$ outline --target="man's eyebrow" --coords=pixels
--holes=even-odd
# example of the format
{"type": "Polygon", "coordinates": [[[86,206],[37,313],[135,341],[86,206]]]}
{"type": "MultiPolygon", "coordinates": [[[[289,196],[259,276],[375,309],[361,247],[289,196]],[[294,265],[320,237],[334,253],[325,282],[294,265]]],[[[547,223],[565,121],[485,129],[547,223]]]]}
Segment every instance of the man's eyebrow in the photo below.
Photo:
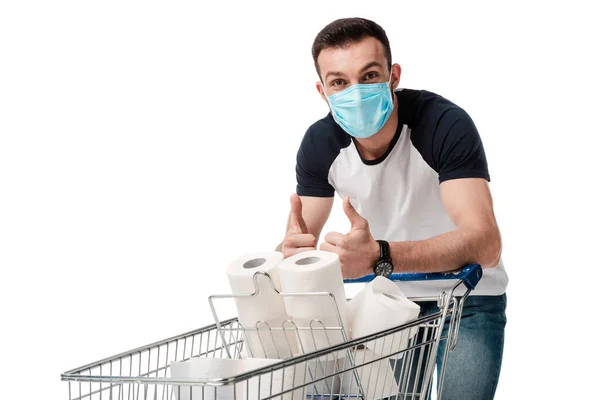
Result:
{"type": "Polygon", "coordinates": [[[326,74],[325,79],[326,81],[330,76],[343,77],[344,75],[343,73],[334,71],[330,71],[326,74]]]}
{"type": "MultiPolygon", "coordinates": [[[[370,68],[375,67],[379,67],[383,69],[383,67],[380,62],[374,61],[373,61],[368,63],[362,68],[360,72],[364,72],[370,68]]],[[[331,76],[339,77],[343,77],[345,75],[341,72],[334,71],[330,71],[325,75],[325,80],[326,80],[331,76]]]]}
{"type": "Polygon", "coordinates": [[[376,61],[372,61],[367,64],[361,69],[361,73],[365,71],[370,68],[375,67],[379,67],[383,69],[383,67],[380,63],[376,61]]]}

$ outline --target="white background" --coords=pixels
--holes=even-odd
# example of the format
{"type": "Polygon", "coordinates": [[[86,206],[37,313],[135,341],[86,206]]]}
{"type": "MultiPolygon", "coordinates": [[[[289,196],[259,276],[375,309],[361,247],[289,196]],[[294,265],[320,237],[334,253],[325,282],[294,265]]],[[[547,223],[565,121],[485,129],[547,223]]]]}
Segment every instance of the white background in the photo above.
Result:
{"type": "MultiPolygon", "coordinates": [[[[309,51],[315,35],[325,24],[339,17],[364,16],[384,26],[391,41],[393,58],[403,69],[400,86],[437,92],[465,108],[479,128],[488,157],[495,207],[504,242],[504,259],[509,275],[506,350],[496,399],[557,398],[578,394],[590,399],[597,384],[597,330],[591,329],[597,304],[599,198],[597,193],[598,169],[598,25],[591,6],[576,2],[416,2],[338,1],[257,2],[107,1],[4,1],[0,7],[0,336],[0,398],[67,398],[67,383],[59,381],[62,372],[116,353],[212,323],[206,296],[229,291],[223,267],[243,252],[273,250],[284,234],[290,194],[295,190],[295,152],[307,127],[328,112],[314,87],[317,78],[309,51]]],[[[346,231],[349,227],[338,199],[326,230],[346,231]]]]}

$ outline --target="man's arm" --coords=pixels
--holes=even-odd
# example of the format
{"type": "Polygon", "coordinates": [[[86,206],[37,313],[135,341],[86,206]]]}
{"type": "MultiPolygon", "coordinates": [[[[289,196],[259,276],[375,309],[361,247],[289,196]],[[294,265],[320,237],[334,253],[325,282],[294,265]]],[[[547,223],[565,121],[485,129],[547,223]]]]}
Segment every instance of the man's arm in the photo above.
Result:
{"type": "MultiPolygon", "coordinates": [[[[390,250],[395,272],[421,272],[425,273],[453,271],[472,263],[480,264],[484,268],[495,268],[499,263],[501,248],[501,239],[493,211],[492,200],[487,181],[481,178],[462,178],[444,181],[441,185],[441,197],[448,214],[458,229],[425,240],[415,241],[390,242],[390,250]]],[[[347,197],[344,201],[344,210],[351,224],[349,233],[329,232],[325,237],[325,242],[321,244],[320,249],[337,253],[341,260],[343,277],[353,279],[373,273],[373,266],[379,257],[379,246],[370,232],[368,221],[359,215],[347,197]]]]}
{"type": "Polygon", "coordinates": [[[429,272],[453,270],[470,263],[477,263],[486,269],[498,266],[501,252],[501,238],[494,214],[491,194],[488,185],[490,179],[484,147],[474,122],[466,111],[445,99],[432,94],[424,95],[420,118],[421,123],[417,128],[422,134],[417,136],[415,144],[428,164],[438,173],[440,184],[440,196],[447,213],[457,227],[454,231],[439,235],[427,240],[392,244],[397,269],[401,271],[420,271],[429,272]]]}
{"type": "Polygon", "coordinates": [[[283,241],[277,246],[276,251],[280,251],[285,250],[285,254],[290,250],[308,246],[315,247],[317,243],[322,230],[331,212],[334,199],[333,197],[323,197],[301,196],[294,194],[291,198],[291,210],[288,219],[286,229],[286,235],[283,241]],[[306,237],[302,238],[297,235],[313,235],[314,244],[310,244],[305,241],[306,237]]]}
{"type": "Polygon", "coordinates": [[[331,128],[322,123],[315,123],[307,130],[302,140],[296,156],[296,165],[295,169],[297,182],[296,191],[290,198],[291,208],[287,223],[285,238],[276,248],[277,251],[282,251],[285,258],[302,251],[315,249],[322,230],[330,214],[334,200],[335,190],[329,180],[329,170],[340,150],[337,146],[331,146],[331,141],[327,139],[331,136],[331,128]]]}
{"type": "Polygon", "coordinates": [[[494,214],[492,197],[486,180],[479,178],[468,178],[443,181],[440,187],[442,200],[448,214],[457,227],[455,230],[426,240],[390,243],[395,272],[439,272],[455,270],[467,264],[475,263],[479,264],[484,268],[495,268],[499,263],[502,245],[501,237],[494,214]]]}

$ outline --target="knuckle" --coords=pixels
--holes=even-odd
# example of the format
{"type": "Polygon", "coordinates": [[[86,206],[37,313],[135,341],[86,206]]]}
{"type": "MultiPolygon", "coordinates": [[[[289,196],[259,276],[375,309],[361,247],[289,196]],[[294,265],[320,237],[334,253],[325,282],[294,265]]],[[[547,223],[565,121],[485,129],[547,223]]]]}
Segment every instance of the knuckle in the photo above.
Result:
{"type": "Polygon", "coordinates": [[[284,238],[283,243],[284,248],[289,248],[294,246],[294,244],[293,237],[290,235],[288,235],[284,238]]]}
{"type": "Polygon", "coordinates": [[[294,255],[297,253],[297,249],[289,249],[284,252],[284,255],[286,258],[294,255]]]}
{"type": "Polygon", "coordinates": [[[368,222],[364,219],[360,220],[355,223],[355,228],[362,229],[364,229],[368,227],[368,222]]]}
{"type": "Polygon", "coordinates": [[[349,243],[348,238],[346,236],[342,236],[339,241],[339,246],[344,249],[346,249],[348,247],[349,243]]]}

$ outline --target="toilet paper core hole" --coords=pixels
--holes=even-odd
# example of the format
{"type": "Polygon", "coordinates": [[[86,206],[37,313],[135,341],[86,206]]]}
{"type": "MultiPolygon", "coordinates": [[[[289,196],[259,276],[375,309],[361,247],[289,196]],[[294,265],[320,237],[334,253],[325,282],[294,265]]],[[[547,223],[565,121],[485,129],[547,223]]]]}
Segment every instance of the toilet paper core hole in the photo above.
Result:
{"type": "Polygon", "coordinates": [[[320,258],[318,257],[305,257],[307,258],[303,258],[296,261],[295,264],[300,265],[308,265],[316,263],[320,261],[320,258]]]}
{"type": "Polygon", "coordinates": [[[243,268],[246,269],[251,269],[256,268],[262,265],[266,262],[266,259],[264,258],[258,258],[254,259],[247,261],[243,264],[243,268]]]}

